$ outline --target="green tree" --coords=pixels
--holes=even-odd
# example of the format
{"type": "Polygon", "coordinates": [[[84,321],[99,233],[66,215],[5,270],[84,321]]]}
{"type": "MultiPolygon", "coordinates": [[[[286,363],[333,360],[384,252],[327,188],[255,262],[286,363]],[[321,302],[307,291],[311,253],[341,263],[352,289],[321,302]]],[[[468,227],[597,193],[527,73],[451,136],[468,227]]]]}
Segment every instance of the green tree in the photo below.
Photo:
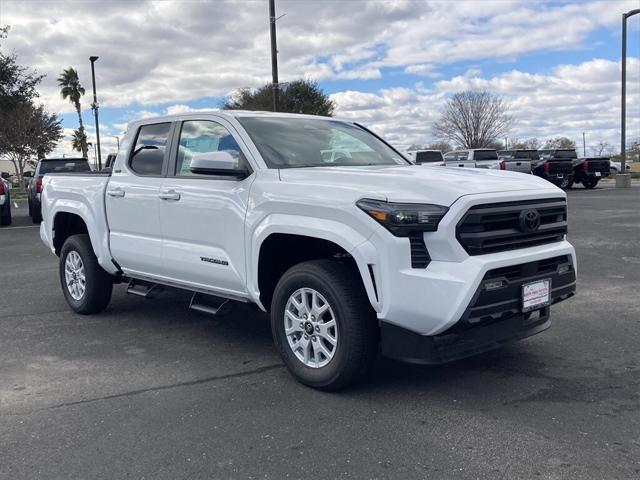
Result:
{"type": "MultiPolygon", "coordinates": [[[[333,116],[336,105],[314,80],[301,79],[282,85],[279,92],[279,110],[288,113],[300,113],[325,116],[333,116]]],[[[223,109],[233,110],[272,111],[272,87],[270,83],[253,90],[249,88],[241,88],[235,91],[222,105],[223,109]]]]}
{"type": "MultiPolygon", "coordinates": [[[[41,158],[54,149],[62,134],[62,128],[57,115],[47,113],[43,106],[37,105],[35,101],[38,97],[37,86],[44,77],[20,65],[15,54],[5,54],[0,51],[0,157],[11,161],[21,181],[27,165],[36,158],[41,158]]],[[[0,27],[0,40],[6,39],[10,27],[0,27]]]]}
{"type": "Polygon", "coordinates": [[[0,111],[0,123],[2,127],[0,131],[0,152],[3,157],[11,161],[21,180],[23,176],[25,168],[34,158],[42,158],[53,150],[62,136],[62,129],[61,122],[56,115],[47,113],[42,105],[37,106],[31,101],[21,101],[12,108],[0,111]]]}
{"type": "Polygon", "coordinates": [[[85,90],[82,86],[79,79],[77,71],[73,67],[69,67],[61,73],[57,80],[58,84],[61,88],[61,95],[63,99],[68,99],[74,106],[78,116],[80,137],[80,150],[84,158],[88,158],[88,149],[85,131],[82,118],[82,111],[80,99],[85,94],[85,90]]]}
{"type": "Polygon", "coordinates": [[[508,113],[510,107],[502,98],[487,91],[465,91],[453,95],[446,103],[441,113],[440,119],[434,126],[434,133],[436,137],[453,143],[463,148],[487,148],[493,145],[508,132],[513,122],[513,117],[508,113]]]}
{"type": "Polygon", "coordinates": [[[559,136],[554,138],[549,139],[545,142],[544,147],[545,150],[554,149],[576,149],[576,143],[568,137],[564,136],[559,136]]]}

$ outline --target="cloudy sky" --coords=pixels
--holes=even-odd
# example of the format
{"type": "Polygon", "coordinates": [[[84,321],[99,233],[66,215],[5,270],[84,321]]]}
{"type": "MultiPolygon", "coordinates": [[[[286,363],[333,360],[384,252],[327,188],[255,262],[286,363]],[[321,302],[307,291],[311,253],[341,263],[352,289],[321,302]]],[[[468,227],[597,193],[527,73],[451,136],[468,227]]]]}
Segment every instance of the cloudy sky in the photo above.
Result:
{"type": "MultiPolygon", "coordinates": [[[[619,149],[620,76],[620,13],[640,6],[640,0],[572,1],[276,0],[277,15],[287,14],[277,22],[281,82],[302,77],[315,78],[337,103],[339,116],[364,122],[398,146],[435,141],[430,129],[448,95],[466,89],[486,89],[508,98],[516,121],[509,138],[549,137],[564,134],[581,143],[583,130],[589,146],[605,140],[619,149]]],[[[93,136],[93,120],[89,109],[91,85],[89,55],[98,55],[97,75],[103,152],[114,151],[116,140],[130,120],[146,116],[218,107],[223,99],[238,87],[255,87],[271,80],[267,0],[222,1],[114,1],[0,0],[0,24],[11,25],[10,37],[3,43],[3,50],[15,50],[21,62],[47,75],[41,89],[41,99],[50,110],[61,113],[67,133],[78,126],[72,105],[60,98],[55,79],[63,67],[75,66],[88,93],[83,102],[85,120],[93,136]]],[[[628,137],[640,138],[640,15],[629,20],[628,137]]],[[[70,152],[68,138],[59,146],[59,152],[70,152]]]]}

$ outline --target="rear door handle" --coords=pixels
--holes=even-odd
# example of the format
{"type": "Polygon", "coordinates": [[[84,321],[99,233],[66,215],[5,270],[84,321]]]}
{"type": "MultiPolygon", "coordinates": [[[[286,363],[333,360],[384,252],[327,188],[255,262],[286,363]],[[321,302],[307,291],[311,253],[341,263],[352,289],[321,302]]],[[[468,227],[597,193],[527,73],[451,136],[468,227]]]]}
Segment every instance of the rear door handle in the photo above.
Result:
{"type": "Polygon", "coordinates": [[[179,193],[174,190],[166,190],[168,191],[163,191],[158,195],[160,199],[165,200],[171,200],[176,201],[180,200],[180,193],[179,193]]]}
{"type": "Polygon", "coordinates": [[[115,188],[117,189],[109,190],[108,189],[107,194],[112,197],[124,197],[125,195],[125,191],[119,188],[115,188]]]}

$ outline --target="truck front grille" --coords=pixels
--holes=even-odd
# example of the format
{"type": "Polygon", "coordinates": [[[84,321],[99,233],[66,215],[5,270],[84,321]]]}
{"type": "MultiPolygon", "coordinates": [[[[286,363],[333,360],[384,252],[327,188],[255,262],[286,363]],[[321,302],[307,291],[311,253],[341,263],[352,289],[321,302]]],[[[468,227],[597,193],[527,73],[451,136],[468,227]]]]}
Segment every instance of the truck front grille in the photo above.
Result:
{"type": "Polygon", "coordinates": [[[547,199],[478,205],[471,207],[457,225],[456,234],[458,240],[469,255],[479,255],[524,248],[561,241],[567,232],[567,211],[566,200],[562,198],[547,199]]]}

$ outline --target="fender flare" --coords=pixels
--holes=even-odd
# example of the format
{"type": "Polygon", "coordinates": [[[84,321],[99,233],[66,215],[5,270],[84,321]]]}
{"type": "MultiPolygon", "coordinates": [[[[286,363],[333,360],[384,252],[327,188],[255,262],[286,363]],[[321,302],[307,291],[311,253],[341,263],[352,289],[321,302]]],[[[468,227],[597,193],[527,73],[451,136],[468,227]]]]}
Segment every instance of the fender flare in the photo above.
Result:
{"type": "Polygon", "coordinates": [[[351,255],[356,263],[368,297],[373,308],[377,311],[381,308],[369,269],[369,265],[377,263],[375,249],[361,233],[343,223],[331,220],[314,218],[288,214],[271,214],[264,218],[253,230],[249,232],[246,244],[247,272],[247,287],[250,297],[262,310],[266,311],[260,300],[258,277],[259,256],[263,242],[272,234],[290,234],[316,238],[329,241],[337,245],[351,255]]]}
{"type": "Polygon", "coordinates": [[[67,213],[79,216],[86,225],[93,251],[97,258],[99,265],[110,274],[115,274],[119,271],[112,261],[109,248],[109,236],[107,231],[101,234],[96,223],[93,213],[86,204],[75,200],[60,199],[51,207],[50,217],[52,221],[51,225],[47,226],[48,234],[52,251],[54,251],[53,240],[53,230],[56,216],[61,213],[67,213]]]}

